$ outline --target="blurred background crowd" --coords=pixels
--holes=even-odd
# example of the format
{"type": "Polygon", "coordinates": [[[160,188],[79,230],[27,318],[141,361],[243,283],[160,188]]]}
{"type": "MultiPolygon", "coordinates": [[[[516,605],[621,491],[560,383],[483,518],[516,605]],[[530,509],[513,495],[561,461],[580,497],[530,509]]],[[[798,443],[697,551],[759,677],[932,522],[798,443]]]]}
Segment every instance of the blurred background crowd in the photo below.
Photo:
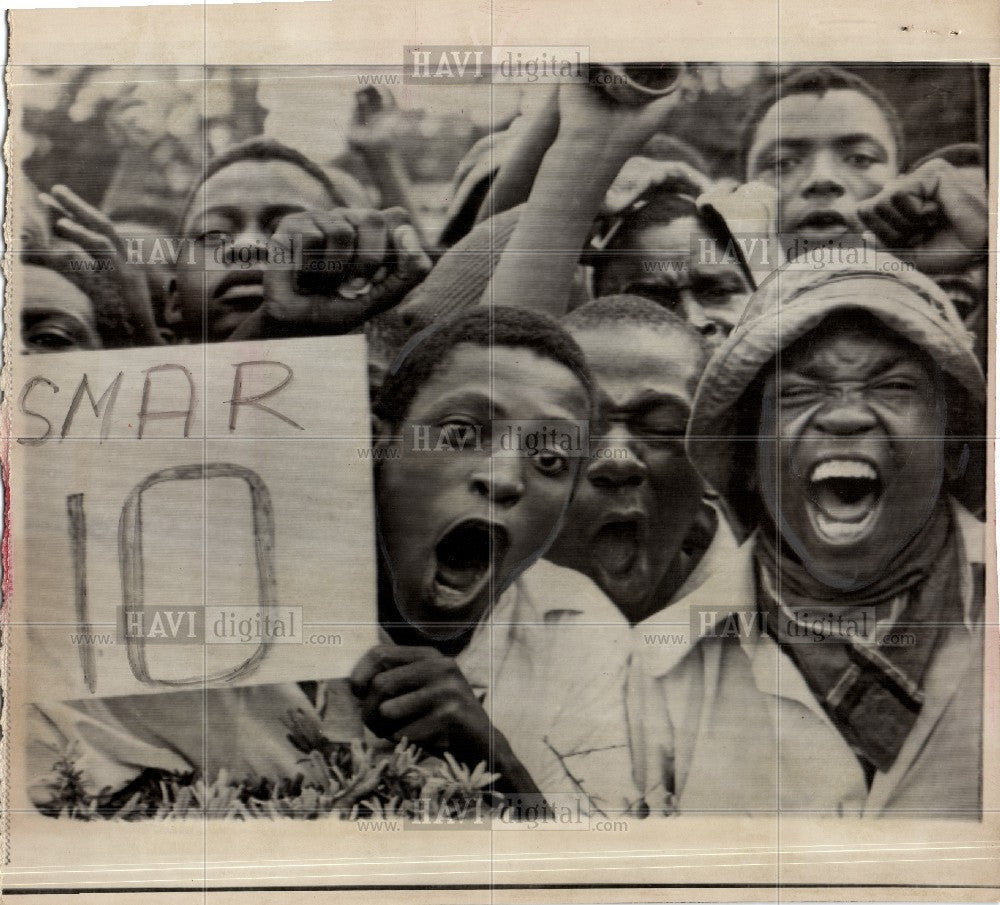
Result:
{"type": "MultiPolygon", "coordinates": [[[[25,176],[41,191],[61,183],[106,212],[137,218],[156,227],[174,219],[205,160],[248,138],[264,134],[301,150],[311,159],[355,176],[376,204],[380,192],[359,148],[374,137],[356,124],[357,94],[365,81],[390,87],[399,108],[389,127],[431,238],[443,225],[457,164],[478,139],[505,126],[543,90],[536,85],[402,85],[398,69],[282,67],[52,67],[26,67],[12,72],[21,118],[20,140],[15,150],[25,176]]],[[[853,70],[878,84],[904,119],[910,164],[941,145],[984,140],[986,127],[986,73],[969,67],[859,66],[853,70]]],[[[702,96],[672,120],[671,132],[701,152],[715,176],[739,177],[739,141],[747,99],[774,78],[775,67],[767,64],[722,65],[704,70],[702,96]]]]}

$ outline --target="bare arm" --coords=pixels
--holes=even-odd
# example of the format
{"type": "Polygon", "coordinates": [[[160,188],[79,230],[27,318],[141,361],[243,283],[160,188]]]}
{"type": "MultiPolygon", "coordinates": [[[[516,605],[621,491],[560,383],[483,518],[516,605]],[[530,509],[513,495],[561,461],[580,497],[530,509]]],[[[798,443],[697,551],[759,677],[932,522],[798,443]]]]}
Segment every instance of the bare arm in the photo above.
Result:
{"type": "Polygon", "coordinates": [[[638,108],[615,103],[591,86],[583,84],[563,84],[558,92],[559,124],[557,136],[545,154],[516,227],[482,299],[482,303],[515,304],[558,317],[566,313],[573,276],[587,235],[609,187],[626,161],[639,150],[676,107],[690,96],[691,87],[638,108]]]}
{"type": "Polygon", "coordinates": [[[509,142],[492,185],[477,214],[476,223],[521,204],[527,200],[547,150],[556,138],[559,125],[557,94],[557,86],[553,86],[539,106],[523,114],[508,128],[509,142]]]}

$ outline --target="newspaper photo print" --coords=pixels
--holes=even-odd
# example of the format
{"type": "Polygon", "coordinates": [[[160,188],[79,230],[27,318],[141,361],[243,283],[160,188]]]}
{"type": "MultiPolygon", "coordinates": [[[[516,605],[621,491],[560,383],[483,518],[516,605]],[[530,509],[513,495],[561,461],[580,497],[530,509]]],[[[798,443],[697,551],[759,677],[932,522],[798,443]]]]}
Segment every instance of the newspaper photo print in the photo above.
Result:
{"type": "Polygon", "coordinates": [[[58,64],[19,49],[15,15],[8,87],[5,391],[4,694],[6,889],[165,893],[243,889],[248,899],[277,884],[338,894],[384,886],[408,902],[430,885],[461,902],[565,881],[537,871],[558,868],[590,902],[616,888],[718,890],[760,901],[794,880],[845,895],[837,860],[866,863],[852,887],[918,886],[958,849],[973,861],[939,881],[945,897],[995,897],[997,634],[992,474],[996,86],[986,62],[756,61],[679,62],[621,53],[598,58],[590,45],[399,43],[398,62],[58,64]],[[612,849],[628,876],[606,874],[612,849]]]}

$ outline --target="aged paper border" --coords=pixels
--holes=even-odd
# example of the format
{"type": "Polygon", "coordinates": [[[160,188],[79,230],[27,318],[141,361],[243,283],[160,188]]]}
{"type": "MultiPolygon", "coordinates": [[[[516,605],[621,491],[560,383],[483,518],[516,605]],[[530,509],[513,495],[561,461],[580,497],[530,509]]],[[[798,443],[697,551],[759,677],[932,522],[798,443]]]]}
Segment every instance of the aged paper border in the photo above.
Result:
{"type": "MultiPolygon", "coordinates": [[[[1000,647],[997,643],[996,542],[990,530],[986,658],[987,713],[984,722],[984,821],[980,824],[915,821],[818,821],[801,818],[716,819],[690,818],[630,824],[630,831],[616,836],[576,832],[416,832],[364,835],[345,822],[65,826],[25,813],[16,795],[23,766],[16,757],[20,725],[17,650],[9,664],[4,742],[11,760],[5,785],[15,792],[6,812],[13,860],[4,870],[5,893],[26,886],[49,890],[48,903],[62,900],[56,890],[92,890],[81,900],[105,901],[111,885],[132,890],[138,901],[203,902],[209,889],[212,901],[356,901],[360,888],[386,902],[505,902],[813,900],[997,900],[1000,888],[1000,732],[1000,647]],[[143,869],[107,872],[97,868],[120,850],[143,869]]],[[[954,61],[1000,63],[1000,13],[988,0],[952,0],[948,3],[868,2],[673,0],[577,0],[466,2],[455,0],[342,0],[332,3],[18,11],[10,14],[9,64],[400,64],[403,44],[589,44],[592,59],[701,59],[715,61],[954,61]]],[[[991,311],[996,312],[997,115],[990,117],[991,311]]],[[[998,71],[991,72],[990,112],[998,111],[998,71]]],[[[996,386],[995,323],[989,350],[991,381],[996,386]]],[[[995,526],[995,500],[991,488],[986,524],[995,526]]],[[[991,403],[987,435],[996,436],[995,407],[991,403]]],[[[8,133],[7,153],[16,156],[17,134],[8,133]]],[[[989,469],[994,468],[994,444],[990,442],[989,469]]]]}

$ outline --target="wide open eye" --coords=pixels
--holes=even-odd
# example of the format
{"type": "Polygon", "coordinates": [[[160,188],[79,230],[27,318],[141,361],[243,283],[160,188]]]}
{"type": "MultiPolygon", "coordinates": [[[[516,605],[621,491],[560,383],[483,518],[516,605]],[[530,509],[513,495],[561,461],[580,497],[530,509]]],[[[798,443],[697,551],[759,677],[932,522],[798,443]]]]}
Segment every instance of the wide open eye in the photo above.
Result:
{"type": "Polygon", "coordinates": [[[482,425],[474,419],[466,416],[451,416],[441,421],[439,425],[439,447],[444,447],[453,451],[482,448],[482,425]]]}
{"type": "Polygon", "coordinates": [[[566,471],[569,465],[568,459],[562,452],[547,448],[543,448],[534,453],[530,454],[530,458],[535,468],[541,473],[550,477],[558,476],[566,471]]]}

